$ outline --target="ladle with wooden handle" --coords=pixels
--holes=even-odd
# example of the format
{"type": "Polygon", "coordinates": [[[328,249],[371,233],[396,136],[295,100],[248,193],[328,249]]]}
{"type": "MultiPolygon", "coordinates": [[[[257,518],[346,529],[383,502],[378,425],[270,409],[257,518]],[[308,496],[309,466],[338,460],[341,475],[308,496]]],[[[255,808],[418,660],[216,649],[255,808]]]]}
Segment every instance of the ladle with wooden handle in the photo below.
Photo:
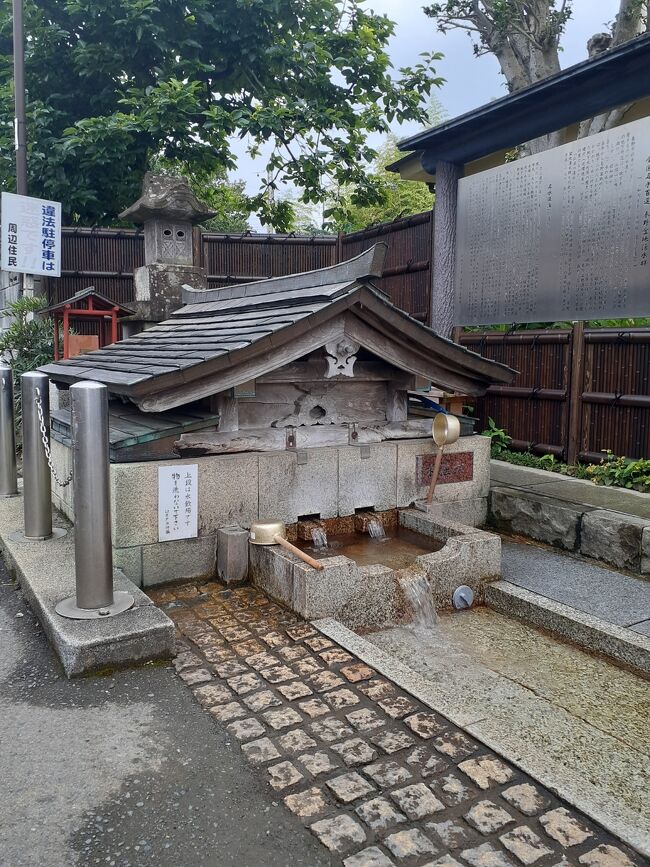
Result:
{"type": "Polygon", "coordinates": [[[460,423],[458,417],[442,412],[438,412],[434,418],[432,424],[432,437],[438,449],[427,496],[427,505],[431,505],[439,476],[442,460],[445,445],[452,444],[458,440],[460,433],[460,423]]]}
{"type": "Polygon", "coordinates": [[[316,570],[321,571],[325,568],[322,563],[307,554],[299,548],[291,543],[286,538],[286,528],[284,523],[279,521],[269,521],[265,522],[256,522],[251,525],[250,534],[250,540],[251,544],[266,546],[279,545],[289,551],[316,570]]]}

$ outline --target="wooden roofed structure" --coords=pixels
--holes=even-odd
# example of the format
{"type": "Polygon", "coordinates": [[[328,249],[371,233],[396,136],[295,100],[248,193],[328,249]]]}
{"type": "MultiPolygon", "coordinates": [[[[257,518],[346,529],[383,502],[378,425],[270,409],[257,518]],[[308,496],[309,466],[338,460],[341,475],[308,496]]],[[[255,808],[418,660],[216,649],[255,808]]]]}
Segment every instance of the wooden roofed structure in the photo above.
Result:
{"type": "MultiPolygon", "coordinates": [[[[187,290],[183,299],[188,302],[169,319],[139,334],[67,361],[54,362],[40,368],[59,384],[88,379],[105,383],[111,392],[128,398],[145,412],[166,411],[231,389],[300,360],[326,345],[349,341],[357,349],[361,348],[400,371],[423,378],[443,388],[474,395],[484,393],[490,384],[511,382],[515,372],[504,365],[492,362],[443,338],[391,304],[387,297],[373,285],[372,278],[380,275],[386,247],[380,243],[354,259],[322,270],[207,291],[187,290]]],[[[334,372],[327,378],[351,376],[334,372]]]]}

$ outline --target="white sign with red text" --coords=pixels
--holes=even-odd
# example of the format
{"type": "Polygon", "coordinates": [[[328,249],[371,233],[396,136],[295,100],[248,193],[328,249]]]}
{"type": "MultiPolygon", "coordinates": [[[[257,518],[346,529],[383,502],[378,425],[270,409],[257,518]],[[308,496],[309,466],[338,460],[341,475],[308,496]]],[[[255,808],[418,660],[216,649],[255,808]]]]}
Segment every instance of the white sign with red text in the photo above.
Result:
{"type": "Polygon", "coordinates": [[[61,203],[6,192],[2,192],[1,201],[1,223],[2,227],[1,248],[1,268],[6,271],[53,277],[59,277],[61,273],[61,203]]]}

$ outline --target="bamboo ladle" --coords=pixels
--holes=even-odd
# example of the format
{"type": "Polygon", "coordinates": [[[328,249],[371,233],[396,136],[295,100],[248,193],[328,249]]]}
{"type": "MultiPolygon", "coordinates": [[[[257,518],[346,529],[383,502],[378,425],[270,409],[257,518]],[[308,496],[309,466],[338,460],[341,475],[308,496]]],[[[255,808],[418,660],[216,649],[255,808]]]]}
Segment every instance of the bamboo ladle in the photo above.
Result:
{"type": "Polygon", "coordinates": [[[251,544],[266,546],[279,545],[289,551],[316,570],[321,571],[325,568],[322,563],[307,554],[299,548],[291,543],[286,538],[286,527],[284,523],[280,521],[268,521],[264,522],[256,522],[251,525],[250,534],[250,540],[251,544]]]}

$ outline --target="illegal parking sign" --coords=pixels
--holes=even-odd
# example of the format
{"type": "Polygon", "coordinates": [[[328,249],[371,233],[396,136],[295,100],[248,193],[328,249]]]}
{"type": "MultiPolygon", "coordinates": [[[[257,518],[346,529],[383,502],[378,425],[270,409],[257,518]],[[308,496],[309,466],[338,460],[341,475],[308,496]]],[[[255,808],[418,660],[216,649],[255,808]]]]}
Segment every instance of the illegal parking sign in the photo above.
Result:
{"type": "Polygon", "coordinates": [[[61,276],[61,203],[5,192],[1,193],[1,223],[2,229],[0,266],[3,270],[45,276],[61,276]]]}

